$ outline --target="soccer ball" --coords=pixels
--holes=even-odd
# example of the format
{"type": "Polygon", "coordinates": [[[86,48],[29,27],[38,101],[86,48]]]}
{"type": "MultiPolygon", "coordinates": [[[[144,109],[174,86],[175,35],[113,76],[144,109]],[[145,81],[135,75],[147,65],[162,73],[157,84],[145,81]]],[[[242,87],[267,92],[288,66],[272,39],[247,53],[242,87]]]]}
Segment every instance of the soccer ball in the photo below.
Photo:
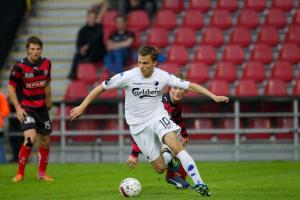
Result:
{"type": "Polygon", "coordinates": [[[137,197],[140,193],[142,189],[141,186],[140,182],[137,179],[133,178],[125,178],[121,183],[119,187],[119,190],[122,196],[127,197],[137,197]]]}

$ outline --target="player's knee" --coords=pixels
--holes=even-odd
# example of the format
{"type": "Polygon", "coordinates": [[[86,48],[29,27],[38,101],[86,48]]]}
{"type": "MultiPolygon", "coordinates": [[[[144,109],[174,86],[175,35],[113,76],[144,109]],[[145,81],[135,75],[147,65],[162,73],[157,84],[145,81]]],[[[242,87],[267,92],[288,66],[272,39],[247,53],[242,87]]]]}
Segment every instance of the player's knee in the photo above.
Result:
{"type": "Polygon", "coordinates": [[[43,137],[41,140],[40,145],[45,148],[49,148],[50,144],[50,138],[48,137],[43,137]]]}
{"type": "Polygon", "coordinates": [[[165,167],[161,166],[157,166],[156,168],[155,166],[155,171],[160,174],[164,173],[165,169],[165,167]]]}
{"type": "Polygon", "coordinates": [[[180,152],[185,149],[184,148],[181,144],[179,144],[174,146],[171,148],[171,149],[174,156],[175,156],[180,152]]]}

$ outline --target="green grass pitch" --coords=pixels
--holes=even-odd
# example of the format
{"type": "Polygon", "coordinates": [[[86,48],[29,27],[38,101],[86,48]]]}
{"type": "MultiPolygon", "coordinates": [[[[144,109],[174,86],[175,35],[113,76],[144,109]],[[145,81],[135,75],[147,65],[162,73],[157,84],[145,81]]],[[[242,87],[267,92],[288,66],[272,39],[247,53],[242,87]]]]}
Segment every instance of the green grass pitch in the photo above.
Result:
{"type": "MultiPolygon", "coordinates": [[[[114,163],[84,164],[49,164],[48,173],[55,178],[55,182],[41,182],[36,180],[36,171],[37,167],[34,163],[27,166],[26,176],[23,182],[19,183],[12,183],[11,178],[15,174],[17,165],[0,165],[0,200],[66,200],[64,199],[72,200],[113,200],[123,199],[119,193],[118,188],[121,181],[127,177],[135,177],[142,183],[142,190],[141,194],[137,199],[157,200],[198,199],[204,198],[192,190],[179,190],[166,183],[163,175],[156,174],[148,163],[139,163],[135,170],[128,169],[124,164],[114,163]]],[[[209,162],[197,163],[202,176],[209,186],[212,194],[211,199],[261,200],[276,199],[283,200],[300,199],[300,162],[277,162],[242,162],[238,163],[230,162],[209,162]]]]}

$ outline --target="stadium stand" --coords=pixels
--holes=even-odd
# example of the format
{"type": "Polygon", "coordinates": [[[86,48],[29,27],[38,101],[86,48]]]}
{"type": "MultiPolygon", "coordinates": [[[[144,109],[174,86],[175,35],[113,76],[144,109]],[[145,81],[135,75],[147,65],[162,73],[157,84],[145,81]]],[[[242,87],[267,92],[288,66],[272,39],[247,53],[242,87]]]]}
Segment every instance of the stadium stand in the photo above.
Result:
{"type": "MultiPolygon", "coordinates": [[[[133,11],[128,16],[128,25],[135,33],[134,49],[145,44],[155,45],[166,58],[166,62],[162,63],[160,68],[174,74],[180,72],[186,75],[187,79],[197,83],[204,84],[215,93],[219,95],[227,95],[239,98],[259,98],[259,102],[264,97],[300,97],[300,71],[299,67],[300,55],[300,3],[292,0],[196,0],[180,0],[176,1],[162,0],[159,4],[160,8],[153,19],[149,18],[145,11],[133,11]]],[[[45,55],[53,58],[53,80],[54,100],[72,101],[84,98],[92,87],[99,84],[110,76],[101,62],[100,66],[82,62],[78,68],[78,80],[70,82],[65,80],[66,74],[69,70],[70,58],[75,48],[74,42],[77,29],[83,23],[85,11],[91,3],[96,1],[89,0],[76,4],[57,5],[57,7],[64,8],[64,12],[73,12],[60,22],[58,15],[63,12],[57,10],[52,14],[44,14],[52,19],[51,24],[39,11],[35,14],[41,18],[29,17],[23,34],[19,35],[9,59],[13,60],[22,57],[20,53],[14,50],[24,49],[24,39],[30,34],[40,34],[45,41],[45,55]],[[37,26],[42,26],[45,30],[41,31],[37,26]]],[[[278,117],[275,121],[272,117],[241,119],[240,128],[265,128],[270,129],[274,127],[289,128],[293,125],[293,117],[278,117]]],[[[66,124],[67,130],[76,129],[81,131],[102,129],[107,130],[119,130],[116,119],[104,119],[105,126],[97,124],[96,120],[85,119],[75,125],[66,124]]],[[[190,128],[205,129],[217,128],[234,129],[234,118],[224,118],[215,123],[216,119],[206,117],[199,119],[195,119],[190,128]]],[[[110,9],[103,16],[101,20],[104,27],[104,36],[106,40],[110,32],[115,29],[114,17],[119,13],[110,9]]],[[[97,99],[102,102],[114,101],[125,96],[118,91],[108,91],[97,99]]],[[[257,133],[243,134],[245,140],[269,140],[273,134],[257,133]]],[[[215,135],[209,132],[190,135],[191,139],[212,141],[215,135]]],[[[108,113],[118,115],[118,109],[114,108],[109,111],[109,107],[91,110],[88,114],[106,114],[108,113]]],[[[233,130],[231,134],[217,134],[216,139],[221,140],[235,140],[233,130]]],[[[293,135],[289,132],[283,132],[275,136],[276,139],[291,139],[293,135]]],[[[249,104],[246,109],[257,112],[265,111],[260,104],[253,107],[249,104]]],[[[7,85],[8,72],[4,71],[1,75],[1,82],[7,85]]],[[[45,0],[46,3],[37,4],[37,8],[47,8],[52,4],[45,0]]],[[[70,139],[77,142],[87,140],[73,135],[70,139]]],[[[54,131],[61,128],[58,121],[53,121],[54,131]]],[[[108,137],[108,141],[118,141],[118,136],[108,137]]],[[[186,111],[193,112],[193,103],[191,107],[187,106],[186,111]]],[[[60,109],[51,114],[60,117],[60,109]]],[[[196,95],[188,93],[188,98],[193,99],[196,95]]],[[[93,136],[91,142],[98,139],[93,136]]]]}

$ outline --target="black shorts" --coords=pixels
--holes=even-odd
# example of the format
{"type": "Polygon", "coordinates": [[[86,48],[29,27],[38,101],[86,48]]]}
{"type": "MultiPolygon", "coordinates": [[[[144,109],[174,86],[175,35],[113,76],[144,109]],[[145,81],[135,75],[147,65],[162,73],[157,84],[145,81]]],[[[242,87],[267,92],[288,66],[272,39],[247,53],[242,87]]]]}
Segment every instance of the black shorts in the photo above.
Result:
{"type": "Polygon", "coordinates": [[[24,123],[21,123],[21,129],[23,132],[30,129],[36,129],[37,133],[42,134],[51,134],[52,131],[50,117],[49,119],[48,109],[46,108],[40,108],[38,109],[26,109],[27,117],[26,115],[24,123]]]}

